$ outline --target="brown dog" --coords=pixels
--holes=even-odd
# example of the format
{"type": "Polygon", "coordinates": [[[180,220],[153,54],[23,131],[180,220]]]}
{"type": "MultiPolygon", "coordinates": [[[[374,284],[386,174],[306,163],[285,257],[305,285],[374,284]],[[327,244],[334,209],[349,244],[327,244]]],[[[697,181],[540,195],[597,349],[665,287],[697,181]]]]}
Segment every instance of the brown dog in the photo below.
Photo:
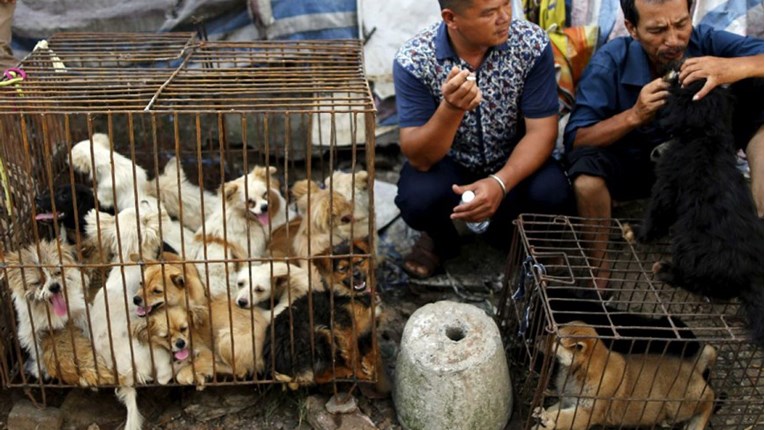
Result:
{"type": "Polygon", "coordinates": [[[703,430],[714,409],[714,394],[702,374],[716,360],[716,350],[707,344],[696,358],[689,359],[651,354],[624,355],[608,350],[593,328],[585,323],[577,321],[560,328],[555,355],[561,365],[556,378],[556,385],[560,398],[560,402],[545,409],[537,407],[532,415],[540,421],[535,429],[559,429],[586,430],[595,425],[634,427],[673,424],[687,421],[686,428],[692,430],[703,430]]]}
{"type": "Polygon", "coordinates": [[[136,309],[136,314],[141,317],[149,315],[156,309],[162,306],[180,306],[187,307],[187,295],[188,297],[188,307],[204,305],[207,303],[206,289],[200,279],[195,264],[182,263],[180,257],[174,253],[162,252],[160,261],[148,262],[144,274],[144,280],[133,299],[136,309]]]}

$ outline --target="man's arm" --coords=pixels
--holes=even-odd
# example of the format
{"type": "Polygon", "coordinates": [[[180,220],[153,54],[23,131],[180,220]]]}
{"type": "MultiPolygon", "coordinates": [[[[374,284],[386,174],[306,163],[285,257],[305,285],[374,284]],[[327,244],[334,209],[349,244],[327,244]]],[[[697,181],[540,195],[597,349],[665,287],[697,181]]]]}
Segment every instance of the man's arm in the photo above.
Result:
{"type": "Polygon", "coordinates": [[[635,105],[631,108],[587,127],[580,128],[576,132],[573,143],[574,148],[586,146],[607,146],[619,140],[638,127],[651,121],[658,110],[663,106],[668,93],[668,85],[661,77],[644,86],[635,105]]]}
{"type": "MultiPolygon", "coordinates": [[[[539,169],[551,155],[558,132],[558,115],[556,114],[548,117],[538,118],[524,118],[526,133],[518,143],[505,164],[495,175],[501,179],[508,191],[512,189],[539,169]]],[[[452,215],[452,219],[464,219],[468,221],[479,221],[490,217],[494,214],[504,198],[504,192],[495,179],[489,177],[464,186],[453,186],[454,193],[460,194],[467,190],[473,190],[476,196],[471,203],[456,206],[452,215]]]]}
{"type": "Polygon", "coordinates": [[[474,80],[467,80],[469,72],[455,67],[450,71],[446,81],[442,86],[443,97],[435,112],[427,122],[421,126],[409,127],[402,127],[400,131],[400,144],[402,152],[413,167],[420,171],[426,171],[445,156],[451,147],[454,138],[464,116],[465,111],[474,109],[480,104],[481,94],[474,80]]]}
{"type": "Polygon", "coordinates": [[[729,84],[748,78],[763,77],[763,54],[750,56],[727,58],[709,56],[690,58],[685,61],[681,67],[679,78],[682,84],[686,85],[696,80],[706,78],[706,82],[703,88],[694,96],[694,101],[702,98],[718,85],[729,84]]]}

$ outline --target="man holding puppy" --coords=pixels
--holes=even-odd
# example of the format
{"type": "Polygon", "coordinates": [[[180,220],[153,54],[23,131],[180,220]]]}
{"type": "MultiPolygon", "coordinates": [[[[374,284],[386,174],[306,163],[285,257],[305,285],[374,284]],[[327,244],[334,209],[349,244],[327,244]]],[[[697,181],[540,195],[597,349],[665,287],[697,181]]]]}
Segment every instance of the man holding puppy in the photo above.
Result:
{"type": "MultiPolygon", "coordinates": [[[[653,181],[653,161],[660,153],[660,145],[670,138],[655,127],[654,116],[666,101],[668,84],[661,78],[668,66],[686,59],[680,68],[679,78],[683,85],[706,77],[707,83],[695,97],[702,98],[717,85],[732,84],[733,94],[739,94],[734,119],[734,132],[737,145],[746,151],[751,170],[753,196],[761,218],[763,213],[763,41],[716,30],[705,26],[694,28],[691,22],[691,0],[621,0],[626,27],[631,36],[613,40],[598,50],[591,60],[580,81],[576,96],[576,104],[566,127],[564,138],[569,175],[573,183],[579,215],[593,219],[611,217],[612,199],[627,200],[649,196],[653,181]]],[[[597,287],[606,287],[608,280],[608,260],[603,258],[604,249],[598,249],[592,256],[601,269],[597,287]]],[[[595,244],[605,244],[605,231],[595,226],[593,230],[595,244]]]]}
{"type": "Polygon", "coordinates": [[[423,278],[434,274],[444,260],[459,255],[459,238],[452,220],[476,222],[491,218],[487,237],[509,245],[512,220],[521,212],[561,212],[570,199],[570,187],[561,169],[551,156],[557,134],[558,104],[552,49],[545,32],[530,22],[512,20],[510,2],[506,0],[439,0],[442,21],[423,30],[402,46],[395,57],[393,71],[400,126],[400,146],[407,160],[402,168],[395,201],[408,225],[423,232],[403,266],[411,276],[423,278]],[[472,202],[459,205],[461,193],[470,190],[476,194],[472,202]]]}

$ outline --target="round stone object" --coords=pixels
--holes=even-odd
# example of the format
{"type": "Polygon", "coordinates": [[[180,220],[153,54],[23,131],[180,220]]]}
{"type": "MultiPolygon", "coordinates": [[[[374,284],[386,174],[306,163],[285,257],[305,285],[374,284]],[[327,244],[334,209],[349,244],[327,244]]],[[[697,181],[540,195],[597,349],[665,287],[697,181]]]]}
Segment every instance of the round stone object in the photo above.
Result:
{"type": "Polygon", "coordinates": [[[494,321],[482,310],[472,305],[448,301],[443,301],[422,306],[409,319],[404,330],[396,366],[393,398],[400,423],[406,430],[481,430],[504,429],[510,417],[512,409],[512,393],[509,371],[499,331],[494,321]]]}

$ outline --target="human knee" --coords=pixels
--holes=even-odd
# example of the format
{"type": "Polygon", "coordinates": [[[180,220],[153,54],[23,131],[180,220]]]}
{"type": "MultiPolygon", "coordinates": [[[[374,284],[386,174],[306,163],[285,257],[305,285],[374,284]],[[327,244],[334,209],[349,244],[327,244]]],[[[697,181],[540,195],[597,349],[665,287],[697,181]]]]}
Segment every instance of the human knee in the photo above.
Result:
{"type": "Polygon", "coordinates": [[[604,179],[598,176],[580,175],[573,180],[573,188],[577,199],[587,198],[598,194],[602,192],[606,189],[606,183],[604,179]]]}

